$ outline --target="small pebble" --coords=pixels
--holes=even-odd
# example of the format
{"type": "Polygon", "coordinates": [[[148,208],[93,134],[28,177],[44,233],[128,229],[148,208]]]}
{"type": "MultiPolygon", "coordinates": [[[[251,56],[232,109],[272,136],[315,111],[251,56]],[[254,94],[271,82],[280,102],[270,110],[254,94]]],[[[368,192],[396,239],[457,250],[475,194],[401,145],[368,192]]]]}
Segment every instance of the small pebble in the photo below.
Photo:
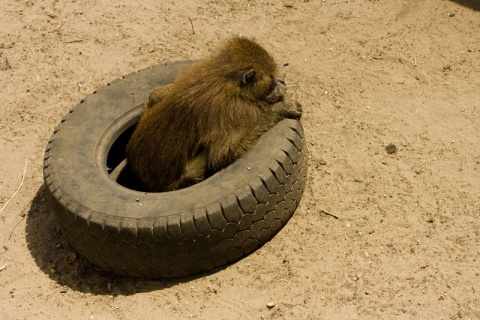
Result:
{"type": "Polygon", "coordinates": [[[387,148],[385,148],[388,154],[393,154],[397,152],[397,148],[394,144],[390,144],[385,147],[387,148]]]}
{"type": "Polygon", "coordinates": [[[271,301],[267,303],[267,308],[272,309],[274,306],[275,308],[276,303],[272,301],[271,301]]]}
{"type": "Polygon", "coordinates": [[[69,264],[73,263],[76,259],[77,258],[76,253],[72,252],[68,254],[67,254],[65,258],[65,262],[68,264],[69,264]]]}

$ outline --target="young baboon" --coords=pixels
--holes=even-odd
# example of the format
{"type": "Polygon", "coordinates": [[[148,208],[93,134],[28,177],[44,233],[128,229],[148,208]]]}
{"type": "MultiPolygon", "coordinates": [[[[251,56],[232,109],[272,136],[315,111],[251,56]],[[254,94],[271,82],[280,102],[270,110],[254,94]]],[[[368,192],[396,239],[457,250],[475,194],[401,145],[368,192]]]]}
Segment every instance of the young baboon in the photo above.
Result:
{"type": "Polygon", "coordinates": [[[260,136],[284,118],[299,118],[302,113],[301,104],[287,99],[285,81],[276,77],[276,65],[269,53],[254,41],[241,37],[236,37],[229,40],[211,57],[193,64],[179,75],[172,85],[155,89],[151,93],[143,114],[126,148],[128,169],[143,184],[145,191],[154,192],[171,191],[189,186],[205,179],[206,174],[215,172],[227,166],[243,155],[255,142],[260,136]]]}

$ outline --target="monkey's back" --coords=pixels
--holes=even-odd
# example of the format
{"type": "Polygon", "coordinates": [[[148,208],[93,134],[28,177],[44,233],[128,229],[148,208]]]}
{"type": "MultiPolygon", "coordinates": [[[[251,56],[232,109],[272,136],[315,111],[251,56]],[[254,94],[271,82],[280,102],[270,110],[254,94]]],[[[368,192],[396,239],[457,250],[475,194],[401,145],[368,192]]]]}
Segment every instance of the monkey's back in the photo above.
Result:
{"type": "Polygon", "coordinates": [[[196,139],[196,131],[194,126],[194,122],[189,119],[188,114],[182,111],[183,107],[169,104],[167,100],[158,103],[147,112],[139,123],[128,144],[126,151],[129,168],[133,175],[142,182],[146,190],[154,192],[167,191],[169,186],[180,176],[192,150],[196,139]]]}

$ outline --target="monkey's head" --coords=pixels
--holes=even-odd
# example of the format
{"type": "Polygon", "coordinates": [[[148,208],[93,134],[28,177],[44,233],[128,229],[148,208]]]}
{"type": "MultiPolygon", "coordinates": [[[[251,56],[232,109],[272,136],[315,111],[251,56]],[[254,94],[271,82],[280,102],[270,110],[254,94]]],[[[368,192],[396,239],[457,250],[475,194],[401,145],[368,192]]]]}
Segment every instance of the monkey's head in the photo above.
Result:
{"type": "Polygon", "coordinates": [[[254,41],[243,37],[235,37],[226,42],[223,47],[221,47],[216,60],[218,61],[219,71],[224,74],[229,85],[230,92],[235,92],[243,99],[257,102],[264,101],[270,104],[284,100],[286,92],[286,85],[284,81],[276,76],[277,72],[276,64],[270,54],[262,47],[254,41]]]}

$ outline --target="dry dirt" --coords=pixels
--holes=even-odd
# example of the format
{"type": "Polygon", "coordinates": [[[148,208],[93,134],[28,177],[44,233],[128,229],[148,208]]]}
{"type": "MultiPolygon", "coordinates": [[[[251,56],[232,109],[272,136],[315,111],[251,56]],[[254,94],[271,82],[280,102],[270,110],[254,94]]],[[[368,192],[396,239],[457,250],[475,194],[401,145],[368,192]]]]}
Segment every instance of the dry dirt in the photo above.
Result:
{"type": "Polygon", "coordinates": [[[111,1],[3,0],[0,5],[0,272],[0,319],[430,319],[480,319],[480,0],[416,0],[368,0],[197,1],[111,1]],[[80,257],[69,265],[64,258],[72,251],[45,201],[42,170],[44,149],[56,124],[80,99],[114,79],[138,69],[169,61],[202,58],[224,39],[237,34],[254,37],[275,56],[288,83],[290,92],[303,103],[305,128],[310,152],[308,185],[298,210],[281,232],[255,253],[222,269],[186,279],[148,280],[120,277],[95,269],[80,257]],[[19,188],[26,163],[24,182],[19,188]]]}

